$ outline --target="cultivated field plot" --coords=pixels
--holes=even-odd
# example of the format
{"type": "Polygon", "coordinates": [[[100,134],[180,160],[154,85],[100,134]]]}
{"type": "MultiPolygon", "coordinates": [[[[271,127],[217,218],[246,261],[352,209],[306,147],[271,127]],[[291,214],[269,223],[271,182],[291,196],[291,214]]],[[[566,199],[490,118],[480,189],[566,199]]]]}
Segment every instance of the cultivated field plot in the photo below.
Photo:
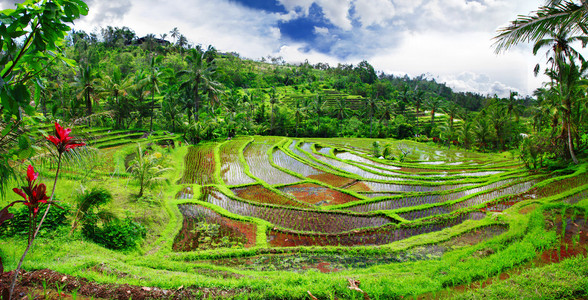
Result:
{"type": "MultiPolygon", "coordinates": [[[[441,285],[448,287],[461,283],[452,279],[443,280],[444,276],[451,276],[453,268],[473,268],[463,282],[484,278],[529,260],[544,249],[538,242],[546,239],[530,235],[545,231],[545,226],[534,227],[541,214],[534,212],[545,206],[581,204],[588,196],[588,174],[585,168],[556,173],[543,172],[529,173],[510,153],[501,155],[470,152],[462,149],[405,141],[383,140],[378,142],[397,150],[387,159],[373,156],[371,149],[375,139],[291,139],[283,137],[256,137],[239,137],[229,141],[205,144],[190,149],[185,159],[187,168],[178,184],[176,199],[183,222],[178,225],[171,251],[177,261],[189,261],[199,266],[213,266],[226,270],[262,272],[250,276],[272,276],[276,270],[300,273],[313,269],[322,273],[358,274],[369,282],[374,278],[387,278],[389,271],[411,276],[403,264],[417,261],[442,275],[423,273],[418,276],[439,276],[441,285]],[[507,265],[491,271],[485,265],[503,265],[507,265]],[[411,153],[402,160],[397,157],[407,150],[411,153]],[[384,269],[371,269],[374,265],[384,269]]],[[[396,277],[385,281],[396,282],[396,277]]]]}

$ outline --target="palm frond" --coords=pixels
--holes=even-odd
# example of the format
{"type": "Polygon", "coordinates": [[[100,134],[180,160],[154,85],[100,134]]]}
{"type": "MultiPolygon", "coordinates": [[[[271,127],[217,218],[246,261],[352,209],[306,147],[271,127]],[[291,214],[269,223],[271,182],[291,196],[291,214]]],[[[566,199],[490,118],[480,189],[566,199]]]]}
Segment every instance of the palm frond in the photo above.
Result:
{"type": "Polygon", "coordinates": [[[569,28],[570,33],[574,34],[584,32],[584,25],[588,20],[588,13],[584,7],[568,0],[564,1],[553,1],[552,5],[540,7],[536,12],[529,16],[521,15],[509,25],[498,30],[498,35],[494,37],[495,43],[493,44],[496,54],[505,51],[522,42],[528,42],[537,41],[542,39],[551,32],[556,32],[558,27],[564,27],[569,28]]]}

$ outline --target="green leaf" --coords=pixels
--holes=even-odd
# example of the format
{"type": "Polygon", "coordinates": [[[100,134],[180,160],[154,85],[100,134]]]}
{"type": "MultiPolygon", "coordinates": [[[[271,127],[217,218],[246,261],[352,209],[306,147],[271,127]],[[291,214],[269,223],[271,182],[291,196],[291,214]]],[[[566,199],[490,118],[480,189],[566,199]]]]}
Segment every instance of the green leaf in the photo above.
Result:
{"type": "Polygon", "coordinates": [[[25,136],[21,135],[19,138],[18,143],[19,148],[22,150],[24,150],[30,148],[30,144],[29,139],[25,136]]]}
{"type": "Polygon", "coordinates": [[[72,0],[70,1],[76,4],[77,4],[79,11],[80,14],[85,16],[86,15],[88,14],[89,9],[87,4],[81,0],[72,0]]]}

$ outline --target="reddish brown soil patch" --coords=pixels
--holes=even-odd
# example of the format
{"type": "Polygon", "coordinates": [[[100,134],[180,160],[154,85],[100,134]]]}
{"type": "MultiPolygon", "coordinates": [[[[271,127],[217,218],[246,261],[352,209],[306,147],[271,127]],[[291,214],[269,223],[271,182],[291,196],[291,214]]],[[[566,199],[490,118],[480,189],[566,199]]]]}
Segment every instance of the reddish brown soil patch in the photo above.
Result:
{"type": "Polygon", "coordinates": [[[355,180],[353,179],[344,177],[336,175],[329,173],[321,173],[323,174],[313,175],[307,176],[307,178],[317,180],[326,184],[336,187],[341,187],[349,184],[353,182],[355,180]]]}
{"type": "Polygon", "coordinates": [[[360,199],[345,193],[318,185],[309,183],[305,183],[303,184],[293,185],[280,188],[281,191],[292,195],[299,200],[318,206],[326,205],[334,205],[346,203],[348,202],[359,201],[360,199]]]}
{"type": "MultiPolygon", "coordinates": [[[[114,284],[102,284],[90,281],[84,278],[75,277],[47,269],[20,273],[13,299],[72,299],[74,293],[77,299],[87,299],[79,296],[91,297],[93,299],[193,299],[226,297],[240,293],[244,293],[249,292],[245,289],[235,290],[226,290],[215,288],[183,287],[176,289],[163,289],[155,287],[138,286],[114,284]],[[64,294],[58,295],[56,288],[57,284],[60,286],[60,291],[64,294]],[[43,290],[43,282],[50,289],[48,290],[43,290]]],[[[12,277],[12,272],[7,272],[0,275],[0,291],[7,294],[9,285],[12,277]]]]}
{"type": "Polygon", "coordinates": [[[293,200],[278,194],[259,185],[246,186],[248,187],[237,188],[231,189],[238,197],[260,203],[283,205],[299,207],[305,207],[304,205],[293,200]]]}
{"type": "Polygon", "coordinates": [[[346,188],[349,189],[347,190],[362,192],[367,192],[372,191],[372,190],[369,186],[362,182],[358,182],[346,188]]]}
{"type": "Polygon", "coordinates": [[[524,207],[519,210],[519,213],[523,214],[527,214],[531,212],[532,212],[540,206],[537,204],[532,204],[524,207]]]}

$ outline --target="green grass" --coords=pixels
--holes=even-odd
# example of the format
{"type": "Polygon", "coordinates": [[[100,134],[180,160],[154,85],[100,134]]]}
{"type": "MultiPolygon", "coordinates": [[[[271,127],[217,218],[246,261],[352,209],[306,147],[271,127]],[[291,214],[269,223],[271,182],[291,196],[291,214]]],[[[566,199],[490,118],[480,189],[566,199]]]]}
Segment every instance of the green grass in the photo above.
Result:
{"type": "MultiPolygon", "coordinates": [[[[470,299],[483,298],[534,298],[538,293],[546,298],[580,298],[586,295],[588,267],[585,258],[575,258],[539,268],[525,269],[521,274],[479,290],[456,293],[451,288],[493,277],[531,261],[540,253],[558,243],[557,233],[545,231],[544,212],[564,208],[585,214],[588,198],[573,205],[561,203],[562,199],[588,191],[588,182],[569,189],[562,189],[567,179],[584,178],[587,164],[561,172],[551,173],[549,180],[544,174],[532,175],[519,168],[520,164],[509,155],[466,153],[464,160],[474,160],[481,165],[422,165],[413,160],[403,163],[378,159],[370,156],[372,142],[379,139],[297,139],[298,143],[309,142],[349,152],[381,164],[402,167],[399,177],[408,180],[392,181],[375,181],[406,185],[434,186],[469,183],[474,185],[445,191],[405,193],[401,196],[367,198],[360,193],[332,186],[279,167],[271,161],[273,151],[277,148],[301,162],[325,172],[361,180],[358,175],[337,171],[309,154],[300,158],[289,150],[292,139],[282,138],[248,137],[239,148],[239,161],[245,173],[267,189],[282,194],[278,189],[281,185],[272,185],[254,176],[242,152],[250,142],[266,141],[271,144],[267,152],[262,153],[273,167],[306,183],[312,183],[358,197],[358,201],[330,207],[312,207],[308,209],[328,215],[327,211],[340,214],[354,215],[347,208],[357,205],[421,195],[441,195],[481,187],[507,179],[528,180],[534,178],[539,180],[532,191],[549,190],[548,196],[525,200],[500,213],[488,213],[486,218],[476,221],[469,220],[445,229],[415,236],[379,246],[321,246],[270,248],[268,241],[268,230],[279,227],[266,221],[233,213],[205,201],[202,197],[204,187],[214,187],[232,199],[250,203],[235,196],[221,178],[221,143],[209,143],[201,147],[208,147],[214,161],[214,170],[209,170],[215,185],[176,184],[184,172],[189,147],[166,148],[153,147],[166,156],[167,165],[174,169],[166,174],[171,183],[148,191],[146,197],[137,200],[138,185],[124,169],[125,157],[135,151],[136,143],[128,138],[134,134],[122,134],[116,137],[104,137],[98,147],[123,145],[100,151],[102,159],[89,173],[82,169],[92,161],[71,167],[59,178],[56,194],[59,200],[71,204],[79,190],[95,187],[106,187],[114,194],[114,200],[107,208],[122,217],[129,215],[147,227],[148,234],[141,247],[124,251],[111,251],[86,240],[78,231],[70,236],[68,226],[38,239],[24,264],[26,270],[47,268],[98,282],[174,288],[185,286],[219,288],[235,290],[246,289],[247,294],[236,294],[236,298],[263,299],[308,299],[307,290],[320,299],[362,299],[363,295],[347,288],[347,277],[361,280],[361,288],[373,299],[397,299],[426,294],[470,299]],[[503,225],[509,227],[505,233],[471,245],[465,245],[430,259],[377,265],[331,273],[321,273],[313,269],[300,273],[284,271],[254,271],[213,264],[214,260],[274,253],[348,255],[367,259],[371,256],[401,256],[426,246],[440,244],[490,225],[503,225]],[[182,227],[183,217],[176,205],[185,203],[197,204],[211,209],[224,217],[256,225],[256,243],[254,247],[237,249],[225,248],[176,253],[172,250],[174,239],[182,227]],[[459,171],[496,170],[505,170],[499,174],[476,177],[461,176],[459,171]],[[193,199],[175,200],[176,194],[187,185],[194,191],[193,199]],[[448,171],[447,178],[427,177],[448,171]],[[531,206],[535,208],[532,212],[524,211],[531,206]],[[218,274],[230,274],[224,278],[218,274]]],[[[457,203],[489,191],[481,191],[444,203],[403,208],[392,211],[372,211],[358,215],[387,215],[400,223],[385,225],[394,228],[408,228],[446,222],[462,213],[480,210],[484,205],[472,206],[447,215],[409,221],[399,217],[398,213],[457,203]]],[[[21,236],[0,238],[0,253],[6,270],[14,269],[26,244],[21,236]]],[[[446,151],[445,147],[406,141],[380,140],[384,143],[403,143],[423,153],[431,153],[430,159],[435,159],[435,151],[446,151]]],[[[39,163],[40,180],[51,186],[54,169],[39,163]]],[[[170,137],[164,135],[152,137],[143,144],[170,137]]],[[[19,197],[14,194],[0,201],[4,204],[19,197]]],[[[488,201],[494,203],[510,198],[506,196],[488,201]]],[[[467,151],[452,149],[447,156],[467,151]]],[[[344,161],[362,169],[362,163],[344,161]]],[[[331,153],[330,158],[343,162],[331,153]]],[[[313,154],[321,156],[313,146],[313,154]]],[[[501,189],[515,182],[495,188],[501,189]]],[[[298,209],[280,205],[284,209],[298,209]]],[[[302,235],[316,233],[298,232],[302,235]]]]}

